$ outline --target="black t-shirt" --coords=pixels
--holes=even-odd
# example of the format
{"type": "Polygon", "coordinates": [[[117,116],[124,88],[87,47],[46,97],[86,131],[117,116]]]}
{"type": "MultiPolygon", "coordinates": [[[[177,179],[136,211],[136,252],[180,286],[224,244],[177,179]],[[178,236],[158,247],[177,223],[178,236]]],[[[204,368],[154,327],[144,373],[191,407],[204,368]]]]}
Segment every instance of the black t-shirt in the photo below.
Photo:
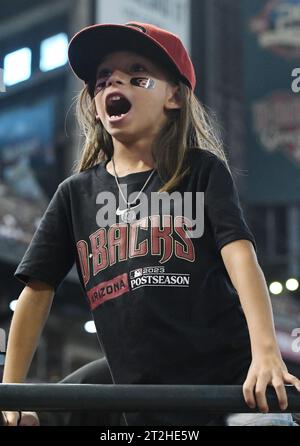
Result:
{"type": "MultiPolygon", "coordinates": [[[[166,217],[171,227],[156,226],[152,223],[158,217],[150,214],[136,223],[128,224],[117,219],[117,224],[104,227],[99,226],[98,212],[107,204],[96,198],[100,192],[111,192],[116,198],[116,206],[123,208],[115,179],[106,169],[104,161],[83,172],[72,175],[59,185],[14,276],[26,284],[29,277],[46,282],[56,289],[71,268],[75,260],[81,284],[95,320],[99,341],[106,355],[114,382],[120,384],[229,384],[233,382],[233,372],[238,376],[249,362],[249,337],[244,315],[240,307],[238,295],[229,278],[220,253],[221,247],[240,238],[250,240],[256,249],[255,239],[245,221],[234,181],[223,161],[209,152],[191,148],[186,161],[191,170],[176,189],[179,193],[189,192],[193,210],[199,197],[195,192],[204,192],[204,231],[202,236],[191,238],[185,220],[176,214],[176,229],[173,206],[166,217]]],[[[161,424],[195,424],[200,415],[170,413],[155,419],[153,414],[127,414],[128,425],[156,424],[163,420],[161,424]]],[[[128,174],[119,178],[120,184],[126,183],[129,198],[131,192],[140,191],[151,171],[128,174]]],[[[151,192],[157,192],[163,184],[155,171],[144,191],[151,203],[151,192]]]]}

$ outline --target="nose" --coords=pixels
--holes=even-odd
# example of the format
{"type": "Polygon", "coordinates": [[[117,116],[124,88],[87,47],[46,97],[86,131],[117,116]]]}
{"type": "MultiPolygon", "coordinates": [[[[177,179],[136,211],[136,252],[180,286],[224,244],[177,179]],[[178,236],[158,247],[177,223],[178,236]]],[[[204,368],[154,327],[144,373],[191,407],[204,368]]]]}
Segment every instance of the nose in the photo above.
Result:
{"type": "Polygon", "coordinates": [[[119,70],[115,70],[115,71],[111,73],[106,82],[107,87],[108,86],[118,84],[125,84],[126,80],[126,74],[123,72],[119,70]]]}

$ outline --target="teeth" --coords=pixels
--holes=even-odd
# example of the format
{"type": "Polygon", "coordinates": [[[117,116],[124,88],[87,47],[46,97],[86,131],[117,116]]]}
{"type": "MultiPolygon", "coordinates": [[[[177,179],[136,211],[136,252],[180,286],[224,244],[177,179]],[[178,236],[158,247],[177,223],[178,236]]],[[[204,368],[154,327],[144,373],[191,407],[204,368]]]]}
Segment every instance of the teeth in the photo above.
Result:
{"type": "Polygon", "coordinates": [[[120,118],[125,115],[123,114],[119,115],[113,115],[109,118],[111,119],[115,119],[120,118]]]}
{"type": "Polygon", "coordinates": [[[113,96],[109,99],[115,101],[122,99],[121,98],[121,96],[117,95],[113,96]]]}

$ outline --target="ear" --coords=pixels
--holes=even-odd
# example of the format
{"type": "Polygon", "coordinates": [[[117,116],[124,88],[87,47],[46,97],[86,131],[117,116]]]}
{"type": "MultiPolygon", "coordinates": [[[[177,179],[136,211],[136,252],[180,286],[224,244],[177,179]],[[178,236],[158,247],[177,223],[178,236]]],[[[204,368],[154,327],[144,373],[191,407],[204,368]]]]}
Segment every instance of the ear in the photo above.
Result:
{"type": "Polygon", "coordinates": [[[182,104],[179,86],[174,84],[175,85],[168,84],[165,104],[165,108],[170,110],[173,109],[180,109],[182,104]]]}

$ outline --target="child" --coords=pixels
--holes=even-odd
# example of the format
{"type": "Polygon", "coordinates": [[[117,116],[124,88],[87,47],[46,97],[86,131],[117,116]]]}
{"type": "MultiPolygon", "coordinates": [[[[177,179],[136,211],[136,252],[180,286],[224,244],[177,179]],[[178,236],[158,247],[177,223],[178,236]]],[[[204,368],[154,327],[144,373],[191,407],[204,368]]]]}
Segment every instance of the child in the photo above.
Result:
{"type": "MultiPolygon", "coordinates": [[[[69,62],[75,74],[86,83],[79,97],[77,111],[86,139],[78,171],[60,184],[46,211],[29,247],[15,273],[16,277],[27,285],[22,292],[12,322],[3,382],[22,382],[25,378],[37,340],[48,314],[54,292],[75,261],[81,283],[94,317],[99,341],[106,357],[114,384],[242,384],[246,403],[264,413],[269,410],[265,395],[266,385],[274,386],[281,410],[288,408],[284,383],[292,384],[300,391],[300,381],[288,372],[282,360],[276,340],[268,291],[263,274],[257,261],[255,240],[245,221],[234,182],[224,153],[206,113],[193,93],[196,81],[193,65],[181,41],[175,35],[152,25],[134,22],[126,25],[93,25],[82,30],[72,38],[69,48],[69,62]],[[168,211],[152,207],[153,202],[161,196],[163,205],[170,204],[168,211]],[[177,195],[174,201],[167,200],[174,191],[177,195]]],[[[217,415],[189,412],[161,412],[153,413],[125,413],[124,418],[127,425],[204,425],[217,423],[217,415]]],[[[10,425],[15,423],[16,413],[6,413],[10,425]]],[[[279,414],[283,421],[288,414],[279,414]]]]}

